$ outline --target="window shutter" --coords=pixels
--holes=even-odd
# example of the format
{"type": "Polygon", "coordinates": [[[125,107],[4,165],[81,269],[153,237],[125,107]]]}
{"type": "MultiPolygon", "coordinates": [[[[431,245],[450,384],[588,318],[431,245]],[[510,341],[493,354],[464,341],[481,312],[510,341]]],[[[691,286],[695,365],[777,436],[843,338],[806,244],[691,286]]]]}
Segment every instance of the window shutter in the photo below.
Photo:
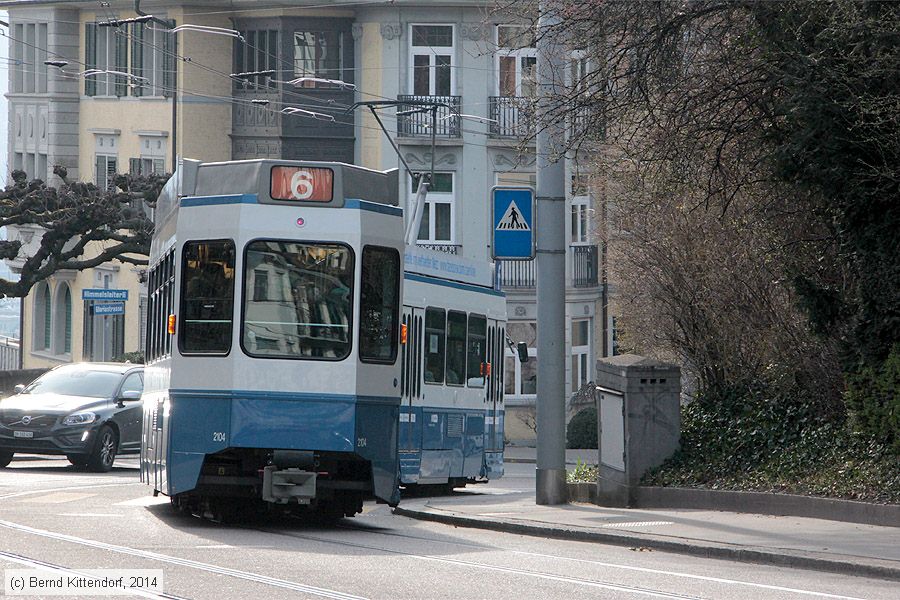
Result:
{"type": "MultiPolygon", "coordinates": [[[[163,36],[164,40],[163,46],[164,48],[164,72],[163,85],[164,89],[163,92],[166,97],[173,97],[177,83],[176,78],[176,58],[177,50],[176,35],[168,34],[163,36]]],[[[166,24],[170,30],[176,26],[174,20],[169,20],[166,24]]]]}
{"type": "Polygon", "coordinates": [[[113,157],[106,157],[106,189],[111,189],[113,188],[115,176],[117,172],[117,159],[113,157]]]}
{"type": "MultiPolygon", "coordinates": [[[[144,39],[146,29],[143,23],[133,23],[133,29],[131,51],[131,73],[137,77],[144,77],[143,61],[144,39]]],[[[144,87],[139,80],[135,80],[132,90],[132,95],[138,97],[144,95],[144,87]]]]}
{"type": "Polygon", "coordinates": [[[51,333],[52,331],[51,327],[52,323],[51,316],[51,301],[49,289],[49,286],[45,286],[44,297],[44,320],[43,343],[43,349],[50,350],[51,346],[51,333]]]}
{"type": "MultiPolygon", "coordinates": [[[[113,34],[115,38],[115,54],[114,58],[115,66],[115,70],[123,72],[128,72],[127,53],[128,46],[127,25],[118,27],[113,30],[113,34]]],[[[117,75],[115,78],[115,95],[119,97],[126,96],[129,82],[127,77],[117,75]]]]}
{"type": "Polygon", "coordinates": [[[64,343],[64,353],[71,353],[72,341],[72,299],[70,290],[67,286],[64,297],[65,311],[65,320],[64,343]]]}
{"type": "Polygon", "coordinates": [[[95,163],[95,184],[100,190],[106,189],[106,157],[102,155],[97,155],[95,163]]]}
{"type": "MultiPolygon", "coordinates": [[[[96,55],[97,27],[96,23],[85,23],[85,70],[95,69],[97,65],[96,55]]],[[[84,77],[85,96],[96,96],[96,82],[94,77],[84,77]]]]}
{"type": "Polygon", "coordinates": [[[165,174],[165,163],[164,159],[153,159],[152,164],[152,174],[165,174]]]}
{"type": "Polygon", "coordinates": [[[140,175],[140,158],[129,158],[129,173],[133,175],[140,175]]]}

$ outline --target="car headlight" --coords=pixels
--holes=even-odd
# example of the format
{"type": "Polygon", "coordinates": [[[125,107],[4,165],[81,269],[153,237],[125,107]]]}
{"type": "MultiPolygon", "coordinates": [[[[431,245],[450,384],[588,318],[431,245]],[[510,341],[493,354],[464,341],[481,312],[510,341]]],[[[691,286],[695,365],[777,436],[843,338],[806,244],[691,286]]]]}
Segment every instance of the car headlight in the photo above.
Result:
{"type": "Polygon", "coordinates": [[[83,425],[92,423],[97,420],[97,415],[92,412],[79,412],[67,416],[63,419],[62,424],[67,426],[72,425],[83,425]]]}

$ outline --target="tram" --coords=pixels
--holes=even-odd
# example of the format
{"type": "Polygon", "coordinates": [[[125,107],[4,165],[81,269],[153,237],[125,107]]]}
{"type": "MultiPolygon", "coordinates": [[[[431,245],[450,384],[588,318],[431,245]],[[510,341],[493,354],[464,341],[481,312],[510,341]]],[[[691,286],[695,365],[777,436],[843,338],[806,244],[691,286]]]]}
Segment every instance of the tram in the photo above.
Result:
{"type": "Polygon", "coordinates": [[[157,493],[168,495],[176,508],[212,517],[249,510],[313,511],[330,517],[353,516],[368,497],[396,506],[403,485],[451,485],[502,476],[502,357],[506,303],[493,285],[493,268],[457,257],[405,246],[396,170],[382,172],[340,163],[260,160],[207,163],[184,160],[157,200],[149,274],[141,477],[157,493]]]}

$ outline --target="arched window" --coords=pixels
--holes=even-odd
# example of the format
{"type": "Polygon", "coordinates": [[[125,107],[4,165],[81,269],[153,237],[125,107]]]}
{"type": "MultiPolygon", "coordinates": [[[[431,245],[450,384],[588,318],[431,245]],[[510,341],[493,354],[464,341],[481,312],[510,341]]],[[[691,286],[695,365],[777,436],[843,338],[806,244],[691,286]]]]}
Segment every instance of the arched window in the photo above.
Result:
{"type": "Polygon", "coordinates": [[[48,283],[40,283],[36,288],[34,303],[33,319],[34,325],[34,350],[40,350],[47,351],[50,349],[51,337],[51,321],[52,309],[50,299],[50,289],[48,283]]]}
{"type": "Polygon", "coordinates": [[[71,354],[72,325],[72,295],[68,283],[60,283],[57,287],[54,296],[54,308],[52,312],[55,316],[53,323],[53,342],[50,348],[54,354],[71,354]]]}

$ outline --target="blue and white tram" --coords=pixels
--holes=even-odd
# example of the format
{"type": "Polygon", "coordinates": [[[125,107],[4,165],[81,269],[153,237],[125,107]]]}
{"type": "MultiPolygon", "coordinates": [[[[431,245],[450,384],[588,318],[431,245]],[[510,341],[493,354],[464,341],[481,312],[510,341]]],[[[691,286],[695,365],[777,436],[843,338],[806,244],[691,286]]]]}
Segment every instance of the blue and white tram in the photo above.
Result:
{"type": "Polygon", "coordinates": [[[495,289],[491,263],[480,263],[420,248],[406,247],[403,304],[403,324],[407,339],[401,350],[402,364],[400,426],[400,455],[401,483],[407,488],[429,485],[458,487],[467,483],[502,477],[504,438],[503,379],[506,315],[506,302],[503,294],[495,289]]]}
{"type": "Polygon", "coordinates": [[[399,501],[400,305],[402,282],[403,226],[395,172],[379,172],[343,164],[258,160],[203,164],[185,160],[158,200],[150,267],[141,474],[157,493],[165,493],[180,508],[212,514],[247,505],[313,508],[332,516],[354,515],[368,496],[393,505],[399,501]]]}

